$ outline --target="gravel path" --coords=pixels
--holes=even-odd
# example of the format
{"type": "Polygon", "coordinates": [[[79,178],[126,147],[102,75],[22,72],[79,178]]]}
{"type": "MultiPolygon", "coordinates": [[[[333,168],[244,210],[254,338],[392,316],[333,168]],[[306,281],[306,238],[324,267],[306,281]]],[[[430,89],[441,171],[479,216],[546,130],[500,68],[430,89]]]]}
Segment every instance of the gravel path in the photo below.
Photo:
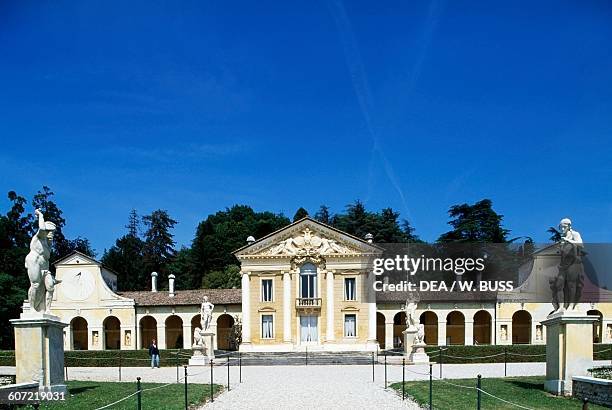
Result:
{"type": "MultiPolygon", "coordinates": [[[[226,391],[204,408],[231,409],[266,408],[287,408],[291,409],[310,408],[326,409],[333,408],[398,408],[418,409],[417,405],[409,400],[404,401],[389,389],[384,390],[384,366],[378,363],[375,367],[375,382],[372,382],[372,367],[356,365],[298,366],[242,366],[242,383],[239,383],[239,371],[237,366],[230,366],[230,392],[226,391]]],[[[443,377],[448,379],[475,378],[479,373],[484,377],[504,377],[504,364],[443,364],[443,377]]],[[[151,369],[147,367],[129,367],[122,369],[122,382],[135,383],[136,377],[141,377],[143,382],[154,382],[165,383],[176,382],[177,375],[176,368],[168,367],[157,369],[151,369]]],[[[118,381],[118,369],[110,367],[96,368],[74,367],[68,369],[68,380],[118,381]]],[[[508,376],[545,375],[545,363],[508,363],[508,376]]],[[[210,383],[210,367],[188,367],[188,384],[210,383]]],[[[429,366],[425,365],[406,366],[406,380],[428,380],[429,366]]],[[[213,367],[213,381],[227,387],[227,367],[222,365],[213,367]]],[[[402,365],[389,365],[387,367],[387,378],[390,383],[402,380],[402,365]]],[[[0,374],[14,373],[14,367],[0,367],[0,374]]],[[[439,377],[439,367],[434,364],[433,373],[434,377],[439,377]]],[[[609,364],[609,361],[595,361],[595,365],[609,364]]],[[[181,366],[179,370],[179,378],[183,378],[184,370],[181,366]]],[[[194,388],[201,388],[193,384],[194,388]]]]}

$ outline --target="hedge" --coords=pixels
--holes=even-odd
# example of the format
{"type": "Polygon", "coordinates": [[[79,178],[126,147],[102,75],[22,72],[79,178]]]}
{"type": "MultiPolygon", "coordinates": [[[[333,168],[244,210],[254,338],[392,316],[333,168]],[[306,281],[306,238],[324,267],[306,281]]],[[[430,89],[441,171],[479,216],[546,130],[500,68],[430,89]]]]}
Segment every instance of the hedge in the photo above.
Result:
{"type": "MultiPolygon", "coordinates": [[[[123,367],[141,367],[150,366],[150,357],[146,348],[139,350],[128,350],[80,351],[65,351],[65,364],[69,367],[118,367],[120,362],[123,367]]],[[[160,366],[176,366],[177,360],[179,365],[187,364],[189,358],[192,354],[192,350],[166,349],[160,351],[160,366]]],[[[0,351],[0,366],[15,366],[14,351],[0,351]]]]}
{"type": "MultiPolygon", "coordinates": [[[[503,363],[506,356],[508,362],[544,362],[546,345],[478,345],[472,346],[454,345],[449,346],[442,346],[443,363],[453,364],[468,363],[503,363]]],[[[65,351],[65,361],[68,367],[118,367],[120,360],[122,366],[131,367],[141,367],[150,366],[150,358],[146,349],[138,350],[65,351]]],[[[193,354],[191,350],[166,349],[160,351],[160,366],[175,366],[178,360],[179,365],[187,364],[189,357],[193,354]]],[[[612,344],[593,344],[594,360],[612,360],[612,344]]],[[[15,366],[14,351],[6,350],[0,352],[0,366],[15,366]]],[[[438,362],[439,346],[429,346],[425,349],[433,362],[438,362]]]]}
{"type": "MultiPolygon", "coordinates": [[[[525,344],[523,345],[473,345],[469,346],[459,345],[441,346],[442,350],[442,362],[450,364],[475,363],[504,363],[506,359],[509,362],[546,362],[546,345],[535,345],[525,344]]],[[[593,344],[594,360],[612,360],[612,344],[593,344]]],[[[429,356],[431,361],[439,362],[439,346],[430,346],[425,348],[429,356]]]]}

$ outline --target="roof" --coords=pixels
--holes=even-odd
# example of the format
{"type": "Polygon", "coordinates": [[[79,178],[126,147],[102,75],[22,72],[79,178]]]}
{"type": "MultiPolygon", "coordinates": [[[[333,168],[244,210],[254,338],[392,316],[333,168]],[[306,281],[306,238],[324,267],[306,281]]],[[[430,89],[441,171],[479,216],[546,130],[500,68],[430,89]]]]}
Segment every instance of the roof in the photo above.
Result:
{"type": "Polygon", "coordinates": [[[282,232],[292,228],[297,225],[306,221],[312,222],[312,223],[333,231],[350,238],[376,250],[384,250],[381,247],[373,243],[371,243],[363,239],[350,234],[312,218],[308,216],[306,216],[267,235],[263,237],[258,239],[254,243],[247,244],[236,250],[232,252],[234,255],[260,243],[261,242],[282,232]]]}
{"type": "Polygon", "coordinates": [[[183,290],[175,291],[175,297],[170,297],[168,291],[159,291],[155,292],[149,291],[134,291],[116,292],[120,295],[127,298],[134,299],[136,305],[141,306],[185,305],[200,305],[204,296],[208,296],[210,302],[214,304],[241,304],[241,289],[196,289],[192,290],[183,290]]]}

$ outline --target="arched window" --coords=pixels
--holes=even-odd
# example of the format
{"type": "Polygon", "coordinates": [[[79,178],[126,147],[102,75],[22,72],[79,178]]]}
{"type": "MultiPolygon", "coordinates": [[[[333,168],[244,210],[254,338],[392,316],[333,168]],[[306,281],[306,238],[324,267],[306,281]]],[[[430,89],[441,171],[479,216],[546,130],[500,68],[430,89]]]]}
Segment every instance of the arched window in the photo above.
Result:
{"type": "Polygon", "coordinates": [[[461,345],[465,344],[465,320],[464,316],[461,312],[457,311],[452,311],[447,315],[446,322],[446,336],[448,345],[461,345]]]}
{"type": "Polygon", "coordinates": [[[526,310],[521,310],[514,313],[512,317],[512,344],[526,344],[530,343],[531,335],[531,315],[526,310]]]}
{"type": "Polygon", "coordinates": [[[425,337],[425,343],[429,345],[438,345],[438,317],[434,312],[430,311],[426,311],[421,314],[420,319],[420,323],[424,325],[425,337]]]}
{"type": "Polygon", "coordinates": [[[104,333],[104,348],[109,350],[114,349],[120,349],[120,323],[119,319],[113,316],[110,316],[105,319],[103,323],[104,333]]]}
{"type": "Polygon", "coordinates": [[[492,319],[490,313],[484,310],[480,310],[474,315],[473,320],[473,332],[474,344],[491,344],[491,325],[492,319]]]}
{"type": "Polygon", "coordinates": [[[72,337],[72,350],[88,350],[88,323],[84,318],[77,316],[71,320],[70,325],[72,337]]]}
{"type": "Polygon", "coordinates": [[[317,270],[316,266],[311,263],[306,263],[300,267],[300,298],[313,299],[317,297],[317,270]]]}

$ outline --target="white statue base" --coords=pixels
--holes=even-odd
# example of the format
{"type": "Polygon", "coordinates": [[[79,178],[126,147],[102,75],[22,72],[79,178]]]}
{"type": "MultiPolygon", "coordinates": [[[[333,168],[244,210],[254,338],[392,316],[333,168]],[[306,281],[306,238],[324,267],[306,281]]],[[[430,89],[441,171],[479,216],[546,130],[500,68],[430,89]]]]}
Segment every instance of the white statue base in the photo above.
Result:
{"type": "Polygon", "coordinates": [[[404,339],[404,354],[408,357],[408,361],[414,364],[425,364],[429,363],[429,356],[425,352],[426,344],[417,340],[417,336],[418,330],[416,327],[410,327],[403,331],[404,339]]]}
{"type": "Polygon", "coordinates": [[[592,331],[593,323],[599,319],[595,316],[589,316],[585,313],[570,310],[549,315],[547,319],[541,322],[546,326],[547,341],[546,348],[546,373],[545,390],[556,395],[570,395],[572,388],[572,376],[588,376],[587,369],[593,367],[593,354],[592,331]]]}
{"type": "Polygon", "coordinates": [[[203,345],[192,345],[193,354],[188,363],[189,366],[202,366],[209,365],[211,360],[215,359],[213,345],[215,334],[211,332],[205,332],[207,333],[202,333],[203,345]]]}
{"type": "Polygon", "coordinates": [[[16,383],[38,383],[39,391],[67,393],[64,377],[64,340],[63,328],[69,325],[60,321],[59,317],[52,315],[35,312],[22,313],[19,319],[9,320],[14,327],[15,341],[16,383]]]}

